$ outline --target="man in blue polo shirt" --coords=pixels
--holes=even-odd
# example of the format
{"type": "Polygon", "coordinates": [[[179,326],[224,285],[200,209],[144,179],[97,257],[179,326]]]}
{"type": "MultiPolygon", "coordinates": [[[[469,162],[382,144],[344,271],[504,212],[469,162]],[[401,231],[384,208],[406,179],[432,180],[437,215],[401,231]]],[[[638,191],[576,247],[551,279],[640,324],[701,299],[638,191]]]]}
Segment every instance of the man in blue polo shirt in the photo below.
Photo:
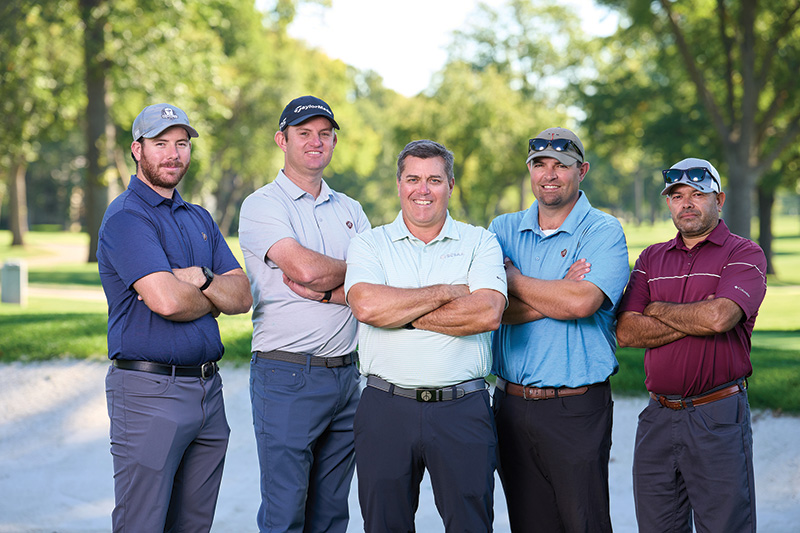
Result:
{"type": "Polygon", "coordinates": [[[359,494],[365,531],[414,531],[414,517],[419,497],[419,485],[426,468],[430,474],[435,501],[448,531],[485,533],[492,530],[496,437],[485,378],[491,366],[490,331],[497,328],[506,302],[506,287],[501,251],[494,236],[484,229],[452,220],[447,209],[454,185],[453,154],[439,143],[423,140],[410,142],[398,156],[397,185],[402,210],[394,222],[354,237],[348,251],[345,291],[355,316],[363,323],[360,333],[361,372],[368,377],[354,425],[359,494]]]}
{"type": "Polygon", "coordinates": [[[106,381],[115,487],[115,505],[112,515],[113,531],[209,531],[212,526],[229,434],[217,361],[224,355],[216,315],[246,313],[252,304],[248,281],[207,210],[184,201],[175,189],[190,165],[191,137],[199,136],[182,110],[166,103],[147,106],[133,122],[131,151],[138,168],[127,189],[107,208],[99,233],[98,268],[108,303],[108,353],[112,362],[106,381]]]}
{"type": "Polygon", "coordinates": [[[498,377],[494,408],[498,432],[499,462],[498,469],[508,504],[510,524],[513,531],[611,532],[609,508],[608,469],[611,442],[612,404],[609,377],[618,370],[614,330],[615,312],[627,280],[629,270],[626,241],[620,224],[614,217],[593,208],[579,186],[589,170],[582,142],[573,132],[563,128],[548,128],[529,141],[527,163],[536,200],[528,210],[500,216],[491,223],[489,230],[495,232],[506,257],[509,303],[500,328],[493,337],[494,374],[498,377]]]}

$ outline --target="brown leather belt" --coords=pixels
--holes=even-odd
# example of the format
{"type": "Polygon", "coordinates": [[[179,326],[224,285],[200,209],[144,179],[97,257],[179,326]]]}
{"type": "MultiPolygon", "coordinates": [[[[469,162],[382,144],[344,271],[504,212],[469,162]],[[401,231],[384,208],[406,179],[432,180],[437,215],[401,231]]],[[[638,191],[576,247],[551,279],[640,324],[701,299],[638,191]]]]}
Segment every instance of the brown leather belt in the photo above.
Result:
{"type": "Polygon", "coordinates": [[[671,399],[663,395],[657,395],[652,392],[649,393],[651,398],[657,401],[663,406],[673,410],[681,410],[690,406],[688,405],[698,406],[714,402],[737,394],[745,390],[745,386],[739,382],[712,392],[688,398],[671,399]]]}
{"type": "Polygon", "coordinates": [[[590,385],[583,386],[575,388],[562,387],[558,388],[525,386],[509,382],[498,376],[496,382],[496,387],[510,395],[521,397],[527,400],[537,400],[550,399],[560,397],[576,396],[585,394],[589,390],[590,385]]]}

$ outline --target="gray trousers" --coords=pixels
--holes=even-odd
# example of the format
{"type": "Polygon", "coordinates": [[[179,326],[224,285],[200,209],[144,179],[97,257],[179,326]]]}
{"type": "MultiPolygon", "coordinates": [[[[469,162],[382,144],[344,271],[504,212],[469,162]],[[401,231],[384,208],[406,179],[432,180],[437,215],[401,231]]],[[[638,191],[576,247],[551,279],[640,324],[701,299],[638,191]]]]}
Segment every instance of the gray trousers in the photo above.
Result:
{"type": "Polygon", "coordinates": [[[163,376],[144,372],[118,369],[112,366],[107,373],[106,382],[107,405],[111,423],[110,434],[114,469],[115,507],[112,513],[113,532],[209,531],[213,520],[230,431],[225,414],[220,373],[207,380],[199,378],[163,376]]]}
{"type": "Polygon", "coordinates": [[[637,521],[641,532],[691,532],[693,520],[697,532],[756,532],[755,491],[752,452],[752,434],[747,396],[744,392],[712,403],[680,410],[671,410],[652,400],[639,416],[634,452],[633,479],[637,521]]]}

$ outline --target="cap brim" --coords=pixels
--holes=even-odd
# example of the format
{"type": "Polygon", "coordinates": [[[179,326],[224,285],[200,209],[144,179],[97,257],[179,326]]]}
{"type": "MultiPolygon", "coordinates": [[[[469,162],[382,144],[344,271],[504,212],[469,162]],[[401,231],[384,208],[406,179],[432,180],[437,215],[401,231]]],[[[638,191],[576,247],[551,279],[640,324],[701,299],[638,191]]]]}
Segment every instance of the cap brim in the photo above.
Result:
{"type": "Polygon", "coordinates": [[[318,116],[321,116],[329,120],[335,129],[340,129],[338,123],[332,118],[328,115],[324,113],[314,113],[316,114],[311,114],[298,118],[291,122],[287,124],[284,129],[285,131],[286,127],[299,125],[308,120],[318,116]]]}
{"type": "Polygon", "coordinates": [[[171,124],[164,128],[159,130],[155,130],[143,134],[142,137],[149,139],[156,137],[168,129],[176,126],[184,128],[187,132],[191,138],[195,138],[200,137],[196,130],[192,127],[186,124],[171,124]]]}
{"type": "Polygon", "coordinates": [[[526,161],[526,165],[536,158],[549,157],[556,159],[563,164],[568,166],[581,161],[578,157],[568,152],[561,151],[557,151],[550,149],[546,149],[542,151],[530,152],[526,161]]]}
{"type": "Polygon", "coordinates": [[[671,183],[666,185],[664,189],[662,190],[661,195],[665,195],[669,194],[669,190],[673,187],[677,185],[687,185],[705,194],[712,193],[718,193],[719,191],[712,187],[706,187],[703,182],[698,182],[684,181],[682,180],[677,182],[671,183]]]}

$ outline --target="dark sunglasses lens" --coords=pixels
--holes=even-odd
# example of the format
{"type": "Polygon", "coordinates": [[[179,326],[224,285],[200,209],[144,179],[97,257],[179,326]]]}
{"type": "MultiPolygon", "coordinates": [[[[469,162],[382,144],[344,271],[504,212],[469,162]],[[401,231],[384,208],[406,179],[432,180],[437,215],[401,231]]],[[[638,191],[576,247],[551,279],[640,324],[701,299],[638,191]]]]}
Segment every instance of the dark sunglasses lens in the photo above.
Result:
{"type": "Polygon", "coordinates": [[[550,141],[546,139],[535,138],[529,140],[529,150],[536,151],[541,151],[545,149],[548,145],[550,141]]]}
{"type": "Polygon", "coordinates": [[[549,142],[555,151],[563,151],[568,149],[572,143],[569,139],[555,139],[549,142]]]}
{"type": "Polygon", "coordinates": [[[692,168],[687,170],[686,171],[687,175],[689,179],[693,182],[697,182],[701,181],[705,178],[706,174],[706,169],[702,168],[692,168]]]}
{"type": "Polygon", "coordinates": [[[670,169],[663,172],[666,183],[672,183],[676,182],[680,180],[682,176],[684,171],[680,169],[670,169]]]}

